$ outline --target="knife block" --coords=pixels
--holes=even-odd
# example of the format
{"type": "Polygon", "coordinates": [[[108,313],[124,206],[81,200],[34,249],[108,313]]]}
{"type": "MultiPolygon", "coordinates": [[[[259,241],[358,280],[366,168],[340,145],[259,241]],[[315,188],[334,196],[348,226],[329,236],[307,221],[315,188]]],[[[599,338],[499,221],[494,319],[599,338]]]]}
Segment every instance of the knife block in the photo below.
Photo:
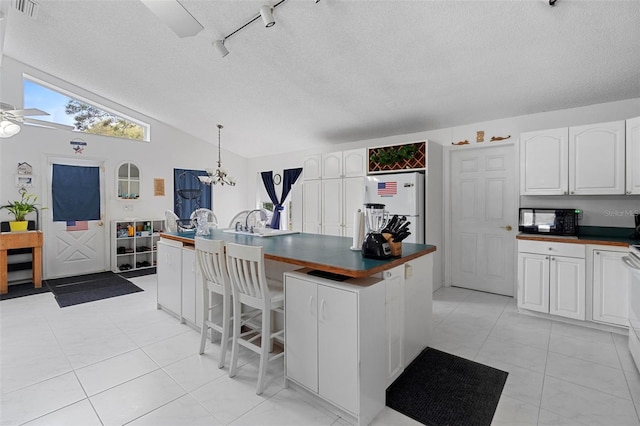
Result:
{"type": "Polygon", "coordinates": [[[400,257],[402,254],[402,242],[396,242],[392,241],[392,234],[386,233],[382,233],[383,237],[386,239],[391,251],[391,256],[396,257],[400,257]]]}

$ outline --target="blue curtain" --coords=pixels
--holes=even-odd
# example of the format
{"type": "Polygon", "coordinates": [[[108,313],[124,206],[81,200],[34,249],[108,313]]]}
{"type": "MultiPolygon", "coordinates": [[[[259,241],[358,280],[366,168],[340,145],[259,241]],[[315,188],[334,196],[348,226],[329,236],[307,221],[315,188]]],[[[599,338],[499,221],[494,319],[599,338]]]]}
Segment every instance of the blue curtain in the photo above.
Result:
{"type": "Polygon", "coordinates": [[[76,221],[100,220],[100,182],[99,167],[74,166],[57,164],[53,164],[52,179],[52,197],[53,221],[76,221]]]}
{"type": "Polygon", "coordinates": [[[274,212],[271,224],[271,228],[275,229],[279,229],[280,223],[280,213],[283,209],[283,204],[290,192],[291,188],[297,180],[302,172],[303,168],[297,168],[295,169],[285,169],[284,172],[282,194],[279,201],[275,191],[275,188],[272,171],[265,172],[261,172],[261,176],[266,190],[274,206],[274,212]]]}
{"type": "Polygon", "coordinates": [[[202,208],[212,209],[212,194],[211,187],[200,182],[197,176],[207,176],[206,172],[202,170],[174,169],[174,211],[179,218],[183,220],[188,220],[191,214],[195,209],[202,208]]]}

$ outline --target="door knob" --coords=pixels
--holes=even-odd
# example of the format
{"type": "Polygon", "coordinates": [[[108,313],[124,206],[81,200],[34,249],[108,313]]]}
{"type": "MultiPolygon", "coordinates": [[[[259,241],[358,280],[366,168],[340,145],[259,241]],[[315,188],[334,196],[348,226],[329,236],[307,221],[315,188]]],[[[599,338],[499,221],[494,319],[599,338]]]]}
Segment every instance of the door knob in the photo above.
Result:
{"type": "Polygon", "coordinates": [[[507,231],[511,231],[513,228],[509,225],[505,225],[507,226],[501,226],[500,228],[507,230],[507,231]]]}
{"type": "Polygon", "coordinates": [[[102,226],[105,224],[101,221],[97,223],[97,226],[102,226]]]}

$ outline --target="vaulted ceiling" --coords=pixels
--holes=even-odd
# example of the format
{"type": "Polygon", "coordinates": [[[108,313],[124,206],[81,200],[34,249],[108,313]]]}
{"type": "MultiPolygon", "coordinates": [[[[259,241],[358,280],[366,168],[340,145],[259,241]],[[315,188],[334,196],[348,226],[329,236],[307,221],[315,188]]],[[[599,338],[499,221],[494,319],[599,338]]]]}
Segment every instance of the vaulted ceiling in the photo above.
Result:
{"type": "Polygon", "coordinates": [[[260,7],[271,0],[251,1],[183,0],[179,1],[205,28],[194,37],[180,38],[139,0],[39,0],[37,20],[16,11],[12,1],[2,0],[6,12],[4,54],[202,139],[217,144],[216,123],[224,124],[223,147],[247,158],[385,136],[404,134],[532,113],[640,97],[640,1],[608,1],[558,0],[553,8],[545,0],[515,1],[439,1],[289,0],[274,9],[276,25],[266,29],[259,19],[226,41],[230,54],[222,59],[211,44],[255,17],[260,7]]]}

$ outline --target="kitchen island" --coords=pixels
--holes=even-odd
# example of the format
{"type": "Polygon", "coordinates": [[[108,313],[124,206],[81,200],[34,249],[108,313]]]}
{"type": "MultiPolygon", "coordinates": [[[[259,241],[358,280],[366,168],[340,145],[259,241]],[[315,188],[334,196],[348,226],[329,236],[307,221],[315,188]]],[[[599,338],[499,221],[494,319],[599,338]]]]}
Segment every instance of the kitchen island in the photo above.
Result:
{"type": "MultiPolygon", "coordinates": [[[[212,230],[211,234],[202,238],[264,247],[266,275],[285,282],[285,378],[287,384],[353,423],[368,424],[384,406],[385,389],[401,374],[404,369],[431,341],[432,323],[433,259],[434,245],[403,243],[402,256],[381,260],[363,258],[360,252],[350,250],[351,238],[301,233],[264,237],[212,230]],[[323,277],[315,276],[317,272],[335,274],[323,277]]],[[[195,233],[160,233],[157,263],[158,291],[158,308],[169,311],[183,321],[199,329],[202,319],[202,288],[194,253],[195,233]]]]}
{"type": "MultiPolygon", "coordinates": [[[[303,233],[266,237],[229,233],[222,230],[212,230],[211,234],[203,238],[219,240],[240,244],[259,246],[264,248],[265,258],[271,260],[355,278],[367,277],[403,264],[409,261],[436,251],[436,246],[430,245],[403,243],[402,256],[383,260],[369,259],[363,258],[359,251],[350,250],[351,238],[303,233]]],[[[195,231],[178,233],[160,233],[161,238],[180,242],[184,245],[194,245],[195,231]]]]}

